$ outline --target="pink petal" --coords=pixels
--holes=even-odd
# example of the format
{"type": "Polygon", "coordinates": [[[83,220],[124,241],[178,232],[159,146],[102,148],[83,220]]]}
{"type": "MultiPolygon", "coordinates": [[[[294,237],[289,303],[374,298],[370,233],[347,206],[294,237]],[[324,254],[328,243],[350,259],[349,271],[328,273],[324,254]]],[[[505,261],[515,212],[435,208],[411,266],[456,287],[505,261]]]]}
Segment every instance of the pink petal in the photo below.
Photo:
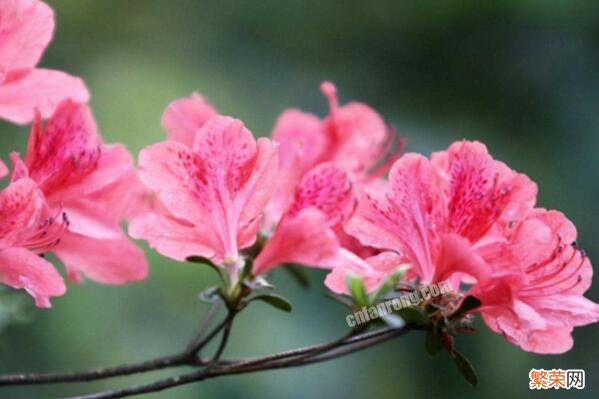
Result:
{"type": "Polygon", "coordinates": [[[495,169],[498,174],[498,185],[507,188],[509,192],[504,203],[504,207],[501,212],[501,220],[506,223],[521,220],[531,212],[536,202],[538,190],[537,184],[524,174],[516,172],[500,161],[494,161],[495,169]]]}
{"type": "Polygon", "coordinates": [[[348,293],[347,280],[348,275],[351,274],[362,278],[365,284],[367,291],[371,292],[379,288],[382,283],[392,274],[393,274],[403,262],[402,256],[392,252],[383,252],[375,256],[363,260],[347,250],[341,249],[335,258],[328,260],[328,262],[333,268],[332,272],[327,275],[325,281],[325,285],[331,290],[336,293],[344,294],[348,293]]]}
{"type": "Polygon", "coordinates": [[[144,149],[140,154],[140,179],[154,191],[167,209],[177,218],[208,231],[220,240],[218,246],[212,249],[218,259],[238,259],[238,249],[251,245],[255,239],[260,221],[260,216],[274,188],[278,162],[275,145],[267,139],[254,140],[251,134],[240,121],[229,117],[215,116],[208,121],[196,136],[194,150],[182,144],[171,141],[159,143],[144,149]]]}
{"type": "Polygon", "coordinates": [[[208,231],[203,231],[167,215],[160,215],[152,213],[146,213],[134,218],[129,224],[129,233],[133,238],[146,240],[150,246],[163,255],[179,261],[183,261],[190,256],[199,256],[210,258],[214,257],[214,251],[211,249],[218,245],[208,231]]]}
{"type": "Polygon", "coordinates": [[[21,159],[19,153],[13,151],[10,155],[11,160],[13,164],[13,170],[11,176],[11,181],[16,181],[25,178],[30,178],[28,169],[24,162],[21,159]]]}
{"type": "Polygon", "coordinates": [[[301,179],[303,173],[301,169],[301,160],[298,151],[295,151],[296,156],[291,160],[289,165],[285,165],[283,159],[279,156],[279,171],[273,194],[264,211],[264,218],[262,227],[264,231],[273,231],[283,215],[290,206],[294,198],[295,191],[301,179]]]}
{"type": "Polygon", "coordinates": [[[5,163],[1,160],[0,161],[0,179],[8,175],[9,171],[5,163]]]}
{"type": "Polygon", "coordinates": [[[314,115],[290,108],[280,115],[271,134],[272,139],[279,144],[279,176],[275,183],[275,190],[265,210],[264,228],[271,231],[280,220],[284,212],[291,204],[296,188],[305,172],[315,166],[320,160],[327,143],[327,138],[322,128],[320,119],[314,115]]]}
{"type": "Polygon", "coordinates": [[[363,173],[374,167],[376,163],[382,159],[388,146],[389,136],[391,132],[380,115],[366,104],[355,102],[349,103],[343,106],[339,106],[335,86],[329,82],[324,82],[320,88],[329,100],[330,108],[330,116],[325,119],[324,126],[330,139],[330,145],[328,150],[327,159],[333,160],[346,170],[356,173],[363,173]]]}
{"type": "Polygon", "coordinates": [[[335,235],[330,229],[326,228],[326,216],[320,211],[314,208],[308,208],[301,211],[297,216],[284,218],[279,224],[274,234],[254,262],[254,274],[262,274],[274,267],[286,263],[296,263],[313,267],[327,267],[326,260],[335,255],[338,248],[338,243],[335,235]]]}
{"type": "Polygon", "coordinates": [[[27,232],[35,230],[43,218],[46,205],[43,195],[34,182],[26,177],[10,184],[0,192],[0,251],[4,248],[12,246],[17,246],[27,239],[27,232]]]}
{"type": "Polygon", "coordinates": [[[432,183],[433,176],[429,161],[424,157],[414,154],[405,154],[393,167],[390,174],[391,190],[385,193],[369,190],[358,190],[359,197],[358,206],[353,216],[345,226],[346,231],[357,238],[365,245],[383,249],[392,249],[406,255],[423,280],[428,281],[433,277],[433,268],[431,250],[429,239],[429,219],[434,216],[429,215],[435,201],[434,197],[430,190],[432,183]]]}
{"type": "Polygon", "coordinates": [[[67,100],[61,103],[45,126],[43,126],[38,115],[35,121],[29,139],[25,161],[31,178],[38,182],[43,191],[47,195],[64,187],[81,181],[97,167],[98,160],[101,154],[100,146],[101,142],[96,125],[90,110],[86,105],[71,102],[67,100]]]}
{"type": "Polygon", "coordinates": [[[339,225],[332,227],[340,243],[340,246],[346,249],[355,254],[361,258],[365,259],[376,255],[380,253],[380,250],[369,246],[362,245],[358,239],[353,236],[349,235],[344,229],[343,225],[339,225]]]}
{"type": "Polygon", "coordinates": [[[54,28],[54,17],[52,9],[43,2],[36,0],[5,0],[0,2],[0,71],[3,69],[7,70],[11,69],[28,68],[35,66],[41,57],[43,52],[51,40],[54,28]]]}
{"type": "Polygon", "coordinates": [[[101,194],[107,191],[114,190],[121,186],[123,183],[135,185],[135,170],[132,157],[126,147],[121,144],[102,144],[99,149],[100,153],[92,170],[83,178],[79,180],[69,181],[61,195],[76,195],[77,192],[86,196],[90,195],[101,194]]]}
{"type": "Polygon", "coordinates": [[[563,294],[565,295],[547,296],[540,296],[528,299],[531,304],[541,316],[552,325],[557,326],[569,326],[573,327],[591,324],[599,321],[599,305],[580,295],[576,294],[563,294]]]}
{"type": "MultiPolygon", "coordinates": [[[[501,199],[496,187],[496,176],[493,160],[482,143],[461,141],[452,144],[447,151],[444,168],[449,178],[448,197],[448,222],[450,230],[474,241],[480,239],[490,228],[497,219],[500,213],[499,206],[501,199]]],[[[433,162],[439,162],[435,159],[440,157],[440,153],[436,153],[433,162]]]]}
{"type": "Polygon", "coordinates": [[[304,172],[310,169],[320,162],[324,151],[329,144],[328,139],[323,129],[321,121],[317,116],[294,109],[290,109],[285,111],[279,116],[271,134],[272,139],[280,144],[280,157],[282,170],[296,167],[294,160],[297,156],[300,161],[299,170],[304,172]]]}
{"type": "Polygon", "coordinates": [[[332,270],[325,278],[325,285],[332,291],[339,294],[348,294],[347,279],[348,275],[351,274],[365,279],[371,276],[375,273],[370,264],[353,253],[342,248],[336,254],[336,256],[327,259],[329,266],[332,270]]]}
{"type": "Polygon", "coordinates": [[[236,206],[241,210],[239,218],[239,228],[237,238],[239,248],[245,248],[251,246],[255,241],[257,233],[260,227],[262,214],[274,191],[276,181],[278,177],[278,146],[273,142],[265,138],[259,138],[257,141],[257,152],[254,164],[254,169],[243,187],[243,191],[237,196],[236,206]]]}
{"type": "Polygon", "coordinates": [[[143,183],[154,192],[167,209],[177,218],[188,221],[192,224],[202,225],[210,218],[209,198],[205,198],[207,191],[200,190],[196,179],[204,174],[202,160],[188,147],[180,143],[172,141],[165,141],[145,147],[139,154],[139,176],[143,183]]]}
{"type": "Polygon", "coordinates": [[[118,239],[110,240],[103,240],[91,238],[72,233],[64,234],[60,243],[52,250],[66,267],[70,277],[78,281],[80,273],[97,282],[109,284],[122,284],[145,279],[149,270],[143,251],[122,234],[118,239]]]}
{"type": "Polygon", "coordinates": [[[523,350],[540,354],[561,354],[569,351],[573,347],[574,343],[572,335],[572,328],[550,328],[543,330],[537,330],[530,332],[526,339],[514,343],[520,346],[523,350]]]}
{"type": "MultiPolygon", "coordinates": [[[[70,231],[91,237],[107,239],[119,237],[121,231],[120,226],[123,219],[147,210],[147,204],[145,200],[146,190],[137,177],[131,156],[123,145],[101,145],[100,150],[100,156],[93,170],[81,180],[70,181],[62,185],[60,190],[53,193],[48,200],[56,206],[62,205],[67,213],[71,222],[70,231]]],[[[61,167],[67,166],[63,163],[61,167]]]]}
{"type": "MultiPolygon", "coordinates": [[[[576,238],[576,231],[571,222],[561,212],[536,209],[525,223],[529,224],[533,223],[542,224],[550,233],[549,243],[543,251],[530,251],[526,262],[521,262],[520,266],[526,274],[528,282],[527,290],[522,294],[529,296],[558,296],[568,294],[582,294],[590,288],[593,273],[590,261],[586,254],[570,241],[576,238]]],[[[523,236],[522,241],[528,238],[523,236]]]]}
{"type": "Polygon", "coordinates": [[[50,263],[38,255],[23,248],[7,248],[0,251],[0,281],[5,284],[17,289],[25,289],[35,300],[37,307],[50,308],[50,296],[60,296],[64,294],[66,289],[63,279],[50,263]]]}
{"type": "Polygon", "coordinates": [[[352,209],[354,203],[354,199],[352,191],[352,186],[345,172],[338,168],[332,163],[324,163],[309,171],[303,178],[296,189],[293,201],[287,212],[290,218],[296,216],[300,211],[309,207],[314,207],[324,213],[327,226],[333,226],[343,221],[352,209]]]}
{"type": "Polygon", "coordinates": [[[162,117],[162,126],[167,130],[169,140],[177,141],[192,147],[197,132],[211,117],[217,115],[216,109],[207,102],[200,94],[194,93],[189,97],[181,98],[170,103],[166,109],[162,117]]]}
{"type": "Polygon", "coordinates": [[[432,281],[437,282],[451,278],[455,274],[464,273],[475,278],[480,281],[486,279],[490,274],[491,270],[483,260],[473,249],[469,241],[462,237],[455,234],[446,234],[441,237],[441,249],[438,255],[436,264],[435,275],[432,281]]]}
{"type": "Polygon", "coordinates": [[[460,141],[454,143],[445,151],[434,153],[431,157],[431,162],[439,169],[439,173],[444,174],[446,179],[447,213],[447,223],[450,230],[470,239],[473,243],[483,237],[497,221],[511,222],[521,220],[532,208],[536,200],[537,186],[526,176],[513,171],[501,162],[495,161],[488,152],[484,144],[478,142],[460,141]]]}
{"type": "Polygon", "coordinates": [[[0,87],[0,117],[15,123],[28,123],[33,119],[35,110],[39,110],[43,118],[49,118],[61,102],[67,98],[77,102],[87,102],[89,98],[89,93],[83,81],[79,78],[71,76],[63,72],[44,69],[31,69],[22,71],[10,72],[0,87]]]}
{"type": "Polygon", "coordinates": [[[90,109],[87,105],[75,103],[67,100],[62,103],[44,128],[37,117],[30,136],[26,158],[27,168],[32,179],[38,182],[52,207],[66,210],[70,220],[70,231],[97,238],[110,239],[118,238],[121,234],[120,223],[131,211],[130,204],[134,201],[141,205],[141,199],[146,190],[138,180],[131,156],[123,145],[103,145],[90,109]]]}
{"type": "Polygon", "coordinates": [[[549,227],[545,224],[538,220],[526,220],[516,224],[509,230],[497,235],[495,239],[489,242],[481,242],[477,247],[477,252],[495,271],[504,270],[515,270],[520,271],[524,268],[538,261],[540,261],[550,256],[555,249],[552,233],[549,227]]]}
{"type": "Polygon", "coordinates": [[[574,326],[586,325],[599,321],[599,306],[585,298],[577,295],[570,295],[566,296],[546,297],[537,297],[527,304],[517,300],[513,302],[513,313],[501,312],[501,309],[490,312],[484,314],[485,321],[494,330],[501,333],[510,341],[527,351],[544,354],[554,354],[563,353],[571,349],[573,345],[573,340],[571,334],[574,326]]]}
{"type": "Polygon", "coordinates": [[[543,222],[547,226],[548,226],[553,233],[561,238],[564,243],[571,243],[576,241],[577,235],[576,227],[574,225],[563,213],[555,210],[548,210],[541,208],[536,208],[531,212],[530,216],[543,222]]]}
{"type": "Polygon", "coordinates": [[[122,218],[119,220],[112,220],[114,217],[119,215],[118,208],[114,214],[100,206],[91,199],[87,198],[88,199],[72,200],[62,208],[69,218],[69,231],[98,239],[113,239],[118,237],[121,233],[119,222],[122,218]]]}

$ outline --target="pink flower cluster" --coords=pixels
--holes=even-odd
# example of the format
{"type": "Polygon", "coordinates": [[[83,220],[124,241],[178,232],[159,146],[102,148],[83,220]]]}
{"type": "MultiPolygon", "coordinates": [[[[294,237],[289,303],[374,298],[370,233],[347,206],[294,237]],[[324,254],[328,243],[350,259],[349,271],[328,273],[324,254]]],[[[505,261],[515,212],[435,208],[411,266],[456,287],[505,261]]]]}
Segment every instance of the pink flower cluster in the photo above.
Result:
{"type": "MultiPolygon", "coordinates": [[[[39,306],[49,306],[49,297],[63,294],[66,288],[60,275],[40,254],[50,251],[65,265],[70,278],[77,281],[84,275],[99,282],[118,284],[144,279],[148,269],[142,252],[121,232],[121,222],[128,218],[130,237],[145,240],[162,255],[182,261],[192,256],[206,257],[227,273],[232,284],[238,282],[245,265],[251,262],[251,277],[263,275],[276,267],[291,263],[330,270],[324,284],[336,293],[347,293],[346,276],[359,276],[370,291],[374,291],[403,265],[411,265],[405,279],[424,284],[450,280],[458,296],[473,295],[482,301],[479,311],[489,327],[525,350],[541,353],[560,353],[572,348],[572,328],[599,321],[599,306],[582,296],[591,284],[592,263],[576,245],[576,229],[561,212],[535,207],[537,190],[535,182],[492,157],[480,142],[460,141],[428,157],[413,153],[401,154],[404,145],[376,111],[364,103],[339,104],[335,87],[327,81],[321,87],[331,111],[323,118],[293,108],[280,114],[270,138],[255,138],[240,120],[222,115],[199,94],[171,102],[161,119],[168,138],[141,150],[137,172],[124,146],[103,144],[87,105],[87,91],[80,81],[62,73],[33,69],[53,30],[52,11],[38,0],[0,1],[0,116],[15,122],[34,121],[24,160],[13,152],[11,183],[0,194],[0,282],[29,291],[39,306]],[[37,74],[47,74],[41,83],[37,74]]],[[[0,162],[0,176],[9,172],[0,162]]]]}
{"type": "MultiPolygon", "coordinates": [[[[54,31],[53,11],[44,3],[37,0],[1,0],[0,5],[0,117],[16,123],[33,122],[26,152],[22,160],[17,152],[10,154],[13,166],[9,185],[0,192],[0,281],[12,287],[24,289],[34,297],[38,307],[50,307],[49,297],[63,295],[66,289],[63,279],[51,263],[41,255],[50,251],[63,263],[71,280],[78,281],[84,276],[102,283],[119,284],[144,279],[147,274],[147,264],[142,250],[133,244],[121,229],[121,222],[137,207],[135,203],[144,195],[144,189],[137,177],[132,158],[124,146],[103,144],[87,102],[89,95],[87,89],[81,80],[61,72],[35,68],[54,31]]],[[[0,160],[0,179],[10,173],[8,169],[0,160]]]]}
{"type": "Polygon", "coordinates": [[[324,283],[334,292],[345,293],[348,273],[362,278],[370,291],[375,290],[402,265],[412,265],[407,278],[429,284],[450,278],[453,287],[468,287],[462,294],[476,296],[483,304],[478,310],[491,328],[525,350],[542,353],[560,353],[572,348],[572,328],[599,320],[599,306],[581,295],[590,287],[592,270],[589,260],[575,244],[576,229],[562,213],[535,207],[537,186],[526,176],[493,159],[481,142],[459,141],[427,158],[419,154],[388,152],[394,134],[374,110],[361,102],[339,106],[334,86],[327,82],[321,86],[330,103],[330,113],[325,119],[297,110],[286,110],[279,118],[269,139],[254,139],[241,121],[221,115],[198,94],[171,103],[162,119],[170,139],[148,147],[140,153],[140,178],[157,196],[157,206],[132,220],[129,231],[133,237],[144,239],[161,254],[181,261],[198,254],[225,268],[234,281],[248,260],[243,251],[261,241],[261,250],[253,262],[253,275],[259,275],[289,262],[331,270],[324,283]],[[388,179],[381,178],[392,164],[388,179]]]}

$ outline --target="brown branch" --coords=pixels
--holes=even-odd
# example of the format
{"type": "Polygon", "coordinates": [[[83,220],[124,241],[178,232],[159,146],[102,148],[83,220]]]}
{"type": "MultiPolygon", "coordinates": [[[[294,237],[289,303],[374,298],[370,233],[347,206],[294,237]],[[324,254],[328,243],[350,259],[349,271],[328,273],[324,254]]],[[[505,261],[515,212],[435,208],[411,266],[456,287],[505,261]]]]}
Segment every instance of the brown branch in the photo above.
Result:
{"type": "Polygon", "coordinates": [[[12,385],[44,384],[74,382],[85,382],[152,371],[167,368],[181,366],[202,366],[209,363],[196,355],[202,349],[225,327],[228,322],[228,317],[216,326],[206,337],[202,339],[203,334],[208,327],[212,319],[219,308],[219,304],[215,303],[201,324],[190,343],[187,349],[182,353],[162,357],[134,364],[126,364],[113,367],[101,368],[79,372],[53,373],[28,373],[0,375],[0,386],[12,385]]]}
{"type": "Polygon", "coordinates": [[[221,357],[228,342],[234,317],[235,317],[236,313],[234,310],[229,310],[229,312],[225,320],[224,319],[223,334],[221,340],[217,349],[210,362],[207,367],[211,368],[216,365],[219,361],[221,357]]]}
{"type": "Polygon", "coordinates": [[[242,360],[225,365],[218,364],[212,368],[208,367],[195,372],[172,377],[152,383],[75,397],[71,399],[100,399],[119,398],[164,390],[170,388],[221,376],[232,375],[267,370],[296,367],[320,362],[344,356],[373,346],[404,334],[411,330],[410,325],[400,329],[385,328],[372,332],[346,338],[342,340],[336,340],[326,343],[279,353],[251,360],[242,360]]]}
{"type": "Polygon", "coordinates": [[[359,351],[404,334],[415,327],[409,324],[400,329],[386,328],[362,334],[366,326],[352,330],[340,338],[332,341],[255,358],[231,359],[220,360],[227,344],[234,318],[243,307],[228,307],[226,317],[205,335],[221,304],[215,303],[202,322],[185,350],[180,353],[137,363],[77,372],[38,374],[22,374],[0,375],[0,385],[15,385],[83,382],[183,366],[202,367],[191,373],[175,376],[148,384],[118,389],[76,397],[86,399],[118,398],[163,390],[172,387],[201,381],[210,378],[267,370],[296,367],[329,360],[359,351]],[[223,334],[219,345],[211,359],[207,360],[197,354],[214,339],[222,330],[223,334]]]}
{"type": "Polygon", "coordinates": [[[186,351],[189,356],[195,356],[201,347],[202,338],[206,331],[209,327],[217,313],[219,309],[223,303],[221,299],[217,299],[201,322],[189,344],[186,351]]]}
{"type": "MultiPolygon", "coordinates": [[[[101,368],[79,372],[54,373],[42,374],[18,374],[4,375],[0,376],[0,385],[14,385],[37,384],[61,383],[66,382],[86,382],[94,380],[134,374],[144,372],[185,365],[189,365],[189,358],[184,354],[179,354],[154,359],[135,364],[130,364],[120,365],[115,367],[101,368]]],[[[202,364],[199,360],[195,364],[202,364]]]]}

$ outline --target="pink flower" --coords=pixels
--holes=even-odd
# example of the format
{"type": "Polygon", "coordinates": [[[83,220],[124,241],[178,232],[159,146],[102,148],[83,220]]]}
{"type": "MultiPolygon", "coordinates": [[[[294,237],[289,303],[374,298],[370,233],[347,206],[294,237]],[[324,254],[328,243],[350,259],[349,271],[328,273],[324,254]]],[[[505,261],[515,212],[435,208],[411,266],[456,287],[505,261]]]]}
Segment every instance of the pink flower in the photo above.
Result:
{"type": "Polygon", "coordinates": [[[296,190],[291,203],[265,246],[255,261],[253,272],[257,274],[264,273],[276,266],[286,263],[299,263],[307,266],[330,267],[331,259],[336,256],[339,250],[339,241],[332,227],[342,224],[353,208],[354,198],[347,174],[331,163],[324,163],[308,172],[303,178],[296,190]]]}
{"type": "Polygon", "coordinates": [[[457,142],[446,151],[433,154],[430,160],[416,154],[407,154],[394,165],[390,175],[390,189],[384,194],[362,191],[356,213],[346,226],[346,230],[357,237],[365,244],[392,250],[406,257],[418,277],[425,283],[451,279],[453,287],[459,287],[461,280],[475,284],[466,294],[476,296],[483,303],[479,309],[488,325],[525,350],[541,353],[559,353],[569,350],[572,345],[571,331],[574,327],[599,321],[599,306],[581,296],[590,286],[592,272],[591,265],[585,255],[572,244],[577,236],[574,226],[559,212],[533,208],[536,197],[536,185],[525,176],[509,169],[506,165],[491,158],[482,144],[474,142],[457,142]]]}
{"type": "Polygon", "coordinates": [[[346,231],[355,236],[364,244],[385,250],[393,250],[407,257],[412,264],[414,272],[426,283],[436,280],[435,276],[453,268],[456,263],[462,263],[462,268],[477,267],[478,263],[462,255],[483,238],[495,223],[508,223],[519,218],[535,204],[536,186],[525,176],[511,171],[503,164],[492,159],[483,144],[475,142],[456,142],[447,151],[434,154],[430,160],[416,154],[405,154],[393,167],[390,174],[390,187],[383,192],[365,188],[359,191],[359,204],[354,216],[346,226],[346,231]]]}
{"type": "Polygon", "coordinates": [[[573,327],[585,325],[599,321],[599,305],[582,296],[590,287],[592,276],[592,267],[588,258],[575,244],[576,228],[561,212],[536,209],[521,222],[504,227],[495,240],[490,240],[476,251],[490,267],[476,276],[478,282],[469,293],[479,298],[484,305],[479,309],[489,327],[526,351],[541,353],[562,353],[571,349],[573,342],[571,334],[573,327]]]}
{"type": "Polygon", "coordinates": [[[374,172],[378,163],[384,160],[387,155],[394,157],[398,155],[398,148],[393,154],[388,154],[389,146],[393,140],[393,133],[379,114],[366,104],[354,102],[339,106],[335,86],[329,82],[324,82],[320,88],[329,100],[330,114],[323,121],[314,115],[293,109],[285,111],[278,119],[272,133],[272,138],[281,144],[281,159],[293,158],[295,153],[299,159],[300,168],[304,173],[320,163],[330,161],[334,162],[347,171],[353,174],[363,175],[374,172]]]}
{"type": "Polygon", "coordinates": [[[325,162],[333,162],[349,174],[352,181],[370,181],[386,173],[391,164],[399,155],[403,147],[402,143],[394,143],[394,134],[379,114],[366,104],[354,102],[342,106],[338,104],[335,86],[329,82],[324,82],[320,88],[329,100],[330,115],[323,119],[296,109],[285,110],[279,117],[272,132],[271,137],[280,144],[280,177],[277,183],[277,189],[267,210],[266,217],[266,226],[272,226],[276,224],[287,207],[299,182],[304,174],[319,164],[325,162]]]}
{"type": "Polygon", "coordinates": [[[50,263],[39,255],[56,244],[67,223],[62,212],[51,213],[46,204],[43,195],[32,180],[24,178],[11,184],[0,192],[0,281],[14,288],[26,290],[34,299],[38,307],[51,307],[49,297],[63,295],[66,289],[62,278],[50,263]]]}
{"type": "Polygon", "coordinates": [[[69,218],[70,224],[61,241],[52,250],[65,265],[71,279],[80,280],[82,275],[103,283],[120,284],[145,278],[147,274],[147,265],[143,252],[132,243],[121,230],[120,224],[127,215],[130,202],[144,189],[138,182],[131,157],[124,146],[103,144],[90,110],[86,105],[65,101],[57,109],[55,113],[44,127],[37,117],[32,128],[24,163],[15,152],[12,156],[14,164],[13,180],[28,177],[36,182],[45,196],[52,210],[63,209],[69,218]]]}
{"type": "Polygon", "coordinates": [[[174,101],[169,104],[162,117],[162,125],[167,131],[169,140],[173,140],[185,144],[190,147],[193,145],[194,139],[196,134],[203,125],[213,116],[217,115],[216,109],[212,106],[198,93],[194,93],[189,97],[181,98],[174,101]]]}
{"type": "Polygon", "coordinates": [[[52,10],[43,2],[36,0],[0,0],[0,117],[16,123],[26,123],[32,121],[36,108],[45,119],[52,114],[57,106],[63,99],[70,98],[75,101],[86,102],[89,98],[89,94],[84,84],[80,79],[59,71],[35,68],[52,37],[54,29],[54,16],[52,10]]]}
{"type": "Polygon", "coordinates": [[[146,239],[153,248],[164,255],[182,261],[192,255],[207,257],[218,263],[228,267],[233,275],[238,272],[238,268],[242,263],[239,251],[250,246],[254,243],[261,220],[261,214],[270,197],[277,174],[277,145],[265,138],[255,140],[240,120],[224,116],[212,116],[195,135],[193,147],[174,141],[165,141],[149,146],[142,150],[139,157],[140,177],[147,186],[154,191],[164,208],[140,215],[131,222],[129,230],[132,237],[146,239]]]}

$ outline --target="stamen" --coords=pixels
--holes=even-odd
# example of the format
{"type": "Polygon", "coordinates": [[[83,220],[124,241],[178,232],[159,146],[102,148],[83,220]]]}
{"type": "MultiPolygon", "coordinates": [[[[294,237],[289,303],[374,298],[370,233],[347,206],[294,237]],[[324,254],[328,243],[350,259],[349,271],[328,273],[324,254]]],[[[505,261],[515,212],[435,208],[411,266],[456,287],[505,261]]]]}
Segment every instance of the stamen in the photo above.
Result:
{"type": "Polygon", "coordinates": [[[585,254],[582,251],[574,250],[572,256],[567,261],[563,262],[557,270],[548,276],[544,276],[542,279],[538,279],[539,282],[544,282],[548,281],[557,276],[574,260],[576,254],[580,254],[580,260],[577,266],[572,271],[562,278],[556,281],[551,282],[543,286],[536,285],[538,282],[532,282],[530,286],[522,291],[535,292],[531,295],[537,296],[542,295],[542,296],[553,295],[570,291],[574,287],[582,281],[582,277],[579,273],[587,258],[585,254]],[[548,293],[543,291],[560,285],[570,280],[577,275],[576,282],[569,287],[560,289],[557,291],[548,293]]]}
{"type": "Polygon", "coordinates": [[[572,255],[565,261],[559,261],[559,258],[556,258],[558,266],[553,270],[546,270],[546,274],[535,279],[531,280],[530,284],[539,284],[543,282],[548,281],[552,279],[562,273],[567,266],[573,261],[578,251],[573,249],[572,255]]]}
{"type": "Polygon", "coordinates": [[[339,107],[336,88],[334,84],[330,81],[326,81],[321,84],[321,90],[323,94],[327,97],[329,103],[330,113],[334,119],[339,107]]]}
{"type": "Polygon", "coordinates": [[[536,270],[547,265],[555,260],[563,251],[565,247],[562,243],[562,236],[558,235],[554,250],[552,252],[547,258],[542,261],[538,263],[534,263],[526,268],[525,273],[531,273],[536,270]]]}
{"type": "Polygon", "coordinates": [[[69,226],[69,221],[65,212],[63,212],[61,207],[54,216],[48,217],[30,231],[19,245],[33,251],[45,251],[57,245],[60,241],[60,237],[62,234],[69,226]]]}

